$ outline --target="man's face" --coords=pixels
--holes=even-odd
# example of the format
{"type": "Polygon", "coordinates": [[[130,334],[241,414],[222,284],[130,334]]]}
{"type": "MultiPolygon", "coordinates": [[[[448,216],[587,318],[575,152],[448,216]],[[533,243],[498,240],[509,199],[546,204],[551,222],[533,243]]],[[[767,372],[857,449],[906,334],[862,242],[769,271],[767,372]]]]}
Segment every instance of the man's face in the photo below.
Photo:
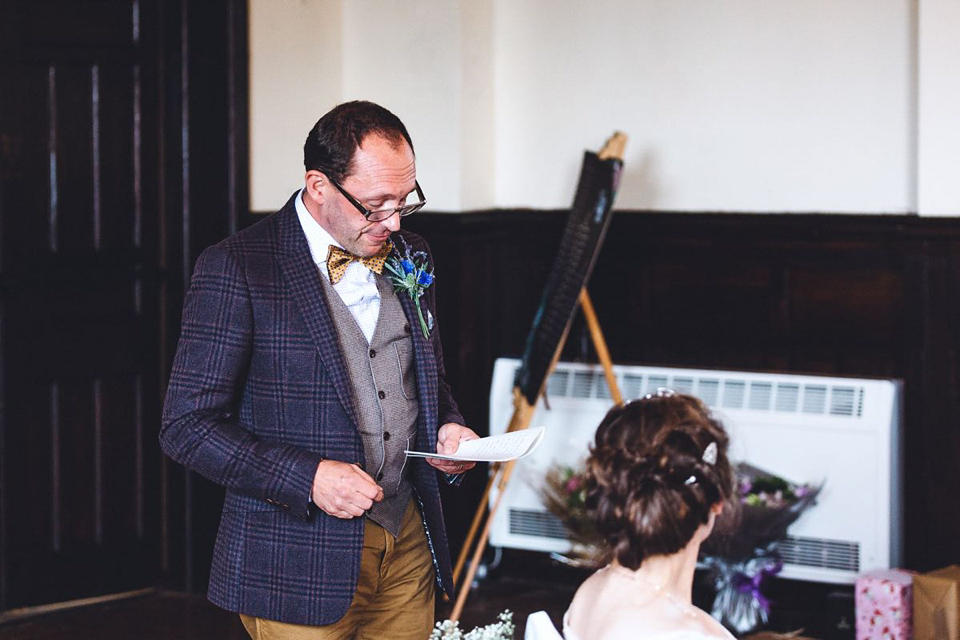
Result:
{"type": "MultiPolygon", "coordinates": [[[[415,188],[416,172],[414,155],[408,144],[401,139],[398,145],[378,135],[369,135],[361,144],[354,154],[351,172],[340,185],[370,211],[374,211],[400,206],[415,188]]],[[[390,234],[400,228],[400,217],[396,214],[379,222],[369,222],[360,211],[345,198],[327,179],[323,179],[321,188],[322,194],[322,204],[314,214],[318,222],[348,251],[360,257],[368,257],[376,254],[388,239],[390,234]]]]}

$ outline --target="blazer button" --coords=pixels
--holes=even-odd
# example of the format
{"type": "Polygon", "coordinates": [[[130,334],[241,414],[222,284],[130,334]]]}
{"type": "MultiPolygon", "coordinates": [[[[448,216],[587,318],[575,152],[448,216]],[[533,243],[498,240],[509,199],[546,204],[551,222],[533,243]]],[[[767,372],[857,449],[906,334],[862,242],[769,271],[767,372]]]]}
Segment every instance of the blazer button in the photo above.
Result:
{"type": "Polygon", "coordinates": [[[378,397],[381,399],[385,399],[386,395],[386,392],[382,390],[378,391],[378,397]]]}
{"type": "Polygon", "coordinates": [[[384,432],[383,436],[383,440],[386,441],[387,441],[390,439],[391,435],[389,432],[384,432]]]}
{"type": "Polygon", "coordinates": [[[375,358],[376,354],[376,350],[372,349],[370,349],[369,353],[369,357],[371,358],[375,358]]]}

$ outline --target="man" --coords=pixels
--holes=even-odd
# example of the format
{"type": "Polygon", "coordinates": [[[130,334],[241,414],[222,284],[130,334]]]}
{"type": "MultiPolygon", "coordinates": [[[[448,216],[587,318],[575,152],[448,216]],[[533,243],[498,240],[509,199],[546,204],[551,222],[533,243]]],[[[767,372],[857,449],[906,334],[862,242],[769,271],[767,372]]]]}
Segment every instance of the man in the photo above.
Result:
{"type": "Polygon", "coordinates": [[[454,453],[460,441],[478,437],[464,425],[446,382],[435,316],[434,291],[427,276],[415,292],[395,291],[382,263],[406,258],[430,272],[429,249],[421,237],[400,230],[400,218],[423,207],[412,143],[403,123],[386,109],[365,101],[339,105],[317,121],[304,146],[305,185],[280,211],[203,252],[198,260],[184,307],[182,330],[165,404],[160,440],[167,455],[227,488],[211,573],[209,597],[216,605],[238,613],[252,638],[427,638],[434,624],[434,580],[452,593],[450,563],[437,480],[453,481],[473,463],[405,456],[404,449],[454,453]]]}

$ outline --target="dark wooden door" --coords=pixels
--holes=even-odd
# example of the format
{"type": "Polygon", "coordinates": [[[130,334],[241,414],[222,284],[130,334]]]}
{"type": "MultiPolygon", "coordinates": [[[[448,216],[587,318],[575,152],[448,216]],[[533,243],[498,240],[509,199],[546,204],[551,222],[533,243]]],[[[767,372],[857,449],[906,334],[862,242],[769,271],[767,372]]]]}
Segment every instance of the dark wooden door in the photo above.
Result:
{"type": "Polygon", "coordinates": [[[0,309],[3,391],[0,431],[2,460],[0,496],[1,609],[118,592],[154,583],[161,570],[159,456],[156,440],[162,362],[159,329],[161,310],[160,122],[158,61],[159,3],[152,0],[3,0],[0,10],[0,141],[3,150],[0,165],[0,309]]]}
{"type": "Polygon", "coordinates": [[[204,589],[223,491],[164,459],[157,443],[161,406],[184,293],[195,257],[204,247],[251,222],[247,211],[246,0],[0,0],[0,610],[162,585],[199,591],[204,589]]]}

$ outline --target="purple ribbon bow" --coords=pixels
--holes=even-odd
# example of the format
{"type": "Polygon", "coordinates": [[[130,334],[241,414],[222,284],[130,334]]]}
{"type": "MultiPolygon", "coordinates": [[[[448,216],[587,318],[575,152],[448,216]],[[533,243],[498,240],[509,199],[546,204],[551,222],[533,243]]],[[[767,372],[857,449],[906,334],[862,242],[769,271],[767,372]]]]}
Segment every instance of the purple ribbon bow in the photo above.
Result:
{"type": "Polygon", "coordinates": [[[732,582],[737,591],[741,593],[749,593],[755,599],[766,614],[769,614],[770,608],[770,602],[763,594],[761,588],[762,584],[766,577],[775,575],[781,571],[783,567],[783,560],[778,556],[766,558],[766,561],[752,577],[742,572],[737,571],[732,578],[732,582]]]}

